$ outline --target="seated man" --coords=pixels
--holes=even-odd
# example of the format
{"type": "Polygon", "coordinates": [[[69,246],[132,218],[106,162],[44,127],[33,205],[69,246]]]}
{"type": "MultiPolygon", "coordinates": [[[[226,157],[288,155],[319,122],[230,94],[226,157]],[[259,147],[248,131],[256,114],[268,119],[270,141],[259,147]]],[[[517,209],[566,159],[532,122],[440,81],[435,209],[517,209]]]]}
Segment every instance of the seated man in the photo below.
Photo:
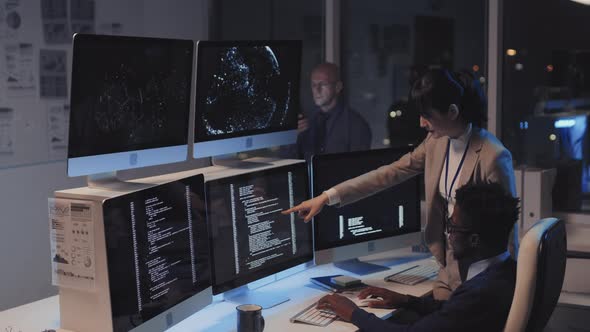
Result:
{"type": "Polygon", "coordinates": [[[415,311],[422,316],[412,324],[403,324],[383,320],[359,308],[350,300],[339,295],[328,295],[318,301],[318,308],[334,311],[341,319],[352,322],[363,331],[502,331],[509,312],[515,288],[516,264],[510,257],[506,249],[510,231],[518,217],[518,199],[505,192],[499,184],[476,184],[465,186],[457,190],[455,208],[451,217],[447,219],[446,232],[449,243],[458,262],[463,283],[453,293],[447,301],[437,301],[431,298],[420,298],[401,294],[385,289],[371,287],[364,290],[359,294],[360,299],[370,296],[383,298],[371,303],[371,307],[394,308],[403,308],[415,311]]]}

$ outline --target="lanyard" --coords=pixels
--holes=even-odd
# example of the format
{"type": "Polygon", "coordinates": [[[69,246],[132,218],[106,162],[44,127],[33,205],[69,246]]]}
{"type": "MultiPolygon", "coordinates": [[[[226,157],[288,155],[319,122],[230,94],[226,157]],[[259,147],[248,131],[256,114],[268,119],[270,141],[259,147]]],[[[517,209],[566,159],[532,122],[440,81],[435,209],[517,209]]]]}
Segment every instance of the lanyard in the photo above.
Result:
{"type": "Polygon", "coordinates": [[[452,189],[459,174],[463,165],[469,146],[470,142],[470,137],[467,143],[464,152],[461,159],[454,176],[449,189],[447,189],[448,178],[449,168],[449,162],[450,148],[451,140],[450,137],[447,145],[446,162],[445,185],[445,191],[446,197],[444,198],[448,201],[450,200],[451,196],[452,189]]]}

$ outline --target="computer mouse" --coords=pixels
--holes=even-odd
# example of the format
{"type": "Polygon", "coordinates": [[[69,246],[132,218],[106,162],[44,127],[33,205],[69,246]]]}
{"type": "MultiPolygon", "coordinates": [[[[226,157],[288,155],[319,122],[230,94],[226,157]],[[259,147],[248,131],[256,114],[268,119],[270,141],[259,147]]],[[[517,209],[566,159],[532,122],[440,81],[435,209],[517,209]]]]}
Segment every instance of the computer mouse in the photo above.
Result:
{"type": "Polygon", "coordinates": [[[377,297],[369,296],[367,298],[363,299],[359,299],[358,304],[359,307],[368,307],[370,303],[383,300],[381,297],[377,297]]]}

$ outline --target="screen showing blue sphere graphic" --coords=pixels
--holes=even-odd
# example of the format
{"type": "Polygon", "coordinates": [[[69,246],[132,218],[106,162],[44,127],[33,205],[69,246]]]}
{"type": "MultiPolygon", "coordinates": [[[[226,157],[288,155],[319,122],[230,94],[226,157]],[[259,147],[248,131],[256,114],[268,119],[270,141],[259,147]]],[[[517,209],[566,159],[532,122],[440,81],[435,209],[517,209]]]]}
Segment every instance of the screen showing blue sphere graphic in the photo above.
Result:
{"type": "MultiPolygon", "coordinates": [[[[200,41],[198,46],[195,130],[195,142],[206,142],[246,136],[292,130],[296,129],[299,104],[299,83],[301,55],[301,43],[297,41],[247,41],[242,42],[200,41]]],[[[195,146],[196,154],[199,147],[195,146]]]]}

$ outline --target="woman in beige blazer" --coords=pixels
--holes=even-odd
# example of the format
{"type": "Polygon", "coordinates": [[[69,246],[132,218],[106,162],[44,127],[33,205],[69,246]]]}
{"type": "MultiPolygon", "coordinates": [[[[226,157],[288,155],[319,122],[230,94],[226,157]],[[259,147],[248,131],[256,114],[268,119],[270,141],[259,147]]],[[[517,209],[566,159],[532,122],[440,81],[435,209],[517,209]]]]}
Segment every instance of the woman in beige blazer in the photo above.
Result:
{"type": "Polygon", "coordinates": [[[420,173],[424,173],[427,211],[424,235],[426,244],[441,266],[433,291],[436,299],[447,299],[453,290],[457,288],[465,278],[467,268],[461,267],[463,273],[459,272],[459,265],[453,256],[452,249],[447,246],[444,231],[445,217],[450,215],[454,206],[454,193],[457,188],[469,183],[495,182],[500,184],[515,196],[516,192],[511,154],[496,137],[481,127],[485,119],[485,101],[477,83],[466,74],[458,75],[442,68],[428,71],[414,86],[411,92],[412,101],[420,115],[420,125],[429,132],[423,142],[411,152],[405,155],[395,162],[339,184],[314,198],[303,202],[283,213],[297,212],[307,222],[327,204],[343,206],[354,202],[402,182],[420,173]]]}

